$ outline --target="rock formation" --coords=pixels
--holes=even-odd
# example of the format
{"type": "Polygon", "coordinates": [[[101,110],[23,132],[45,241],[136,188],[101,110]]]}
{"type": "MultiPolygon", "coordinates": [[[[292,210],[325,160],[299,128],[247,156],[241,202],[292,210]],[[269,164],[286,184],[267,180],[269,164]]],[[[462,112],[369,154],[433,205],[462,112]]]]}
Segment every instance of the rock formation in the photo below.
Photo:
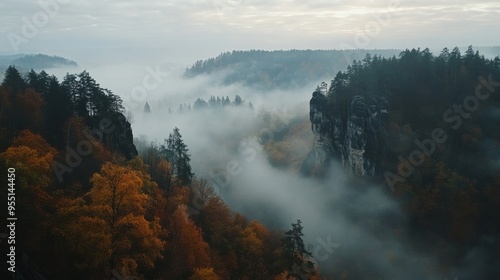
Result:
{"type": "Polygon", "coordinates": [[[344,167],[348,174],[359,176],[374,176],[386,152],[386,125],[388,117],[388,102],[385,97],[377,96],[364,97],[359,95],[328,98],[323,91],[316,89],[310,102],[310,115],[311,127],[315,137],[314,146],[302,166],[302,173],[310,175],[324,175],[331,160],[336,160],[344,167]]]}

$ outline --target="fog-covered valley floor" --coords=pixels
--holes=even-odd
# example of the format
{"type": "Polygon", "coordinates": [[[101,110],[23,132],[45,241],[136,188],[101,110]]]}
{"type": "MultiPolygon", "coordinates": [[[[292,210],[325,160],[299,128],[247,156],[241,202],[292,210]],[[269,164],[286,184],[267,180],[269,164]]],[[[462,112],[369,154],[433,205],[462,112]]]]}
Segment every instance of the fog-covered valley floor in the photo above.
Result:
{"type": "MultiPolygon", "coordinates": [[[[33,122],[31,129],[42,131],[58,145],[57,162],[64,161],[75,168],[53,169],[59,180],[52,191],[56,202],[61,191],[70,196],[81,193],[73,202],[87,208],[99,165],[92,166],[93,159],[71,163],[71,145],[82,153],[81,144],[89,142],[72,138],[86,136],[85,117],[92,128],[98,118],[116,117],[121,131],[110,135],[115,140],[101,139],[113,152],[95,152],[92,156],[107,156],[109,163],[142,165],[144,183],[151,179],[161,195],[149,201],[165,201],[165,205],[150,205],[160,216],[169,211],[173,218],[182,211],[183,220],[203,242],[216,242],[203,220],[206,213],[219,217],[221,208],[234,215],[234,220],[246,221],[239,213],[272,231],[270,242],[301,221],[304,244],[321,275],[327,279],[446,279],[488,277],[497,273],[495,251],[489,248],[499,243],[489,219],[495,219],[495,213],[485,213],[486,229],[482,233],[480,226],[473,230],[475,215],[494,206],[496,179],[491,177],[476,188],[477,176],[494,176],[498,163],[496,137],[497,111],[495,101],[458,135],[457,160],[445,159],[453,156],[453,143],[440,146],[423,139],[430,127],[440,122],[441,107],[434,108],[428,103],[431,86],[435,92],[443,91],[439,106],[447,106],[453,99],[447,88],[439,89],[441,76],[431,71],[435,80],[424,81],[421,91],[408,95],[406,85],[418,80],[402,76],[402,89],[394,80],[388,93],[384,75],[376,79],[375,73],[391,76],[392,68],[404,66],[404,60],[415,56],[441,67],[447,64],[424,50],[402,51],[400,59],[366,55],[363,62],[355,62],[350,68],[341,51],[256,51],[224,53],[216,58],[185,65],[159,59],[160,55],[147,54],[123,61],[122,54],[111,54],[102,60],[78,57],[78,66],[50,67],[45,71],[58,77],[47,83],[48,74],[32,72],[19,74],[11,67],[0,90],[4,100],[10,100],[3,87],[26,84],[44,94],[39,94],[29,88],[20,94],[27,118],[43,120],[43,111],[26,100],[25,95],[40,99],[45,95],[51,107],[44,113],[53,118],[62,106],[53,106],[57,100],[70,108],[67,119],[58,119],[52,134],[43,130],[44,122],[33,122]],[[177,129],[189,155],[188,165],[196,180],[182,181],[178,159],[171,155],[176,150],[166,141],[177,129]],[[118,94],[114,100],[122,105],[108,105],[120,111],[100,116],[85,113],[88,108],[96,111],[104,95],[111,99],[118,94]],[[432,148],[436,154],[413,167],[407,162],[416,162],[414,147],[425,140],[424,153],[432,148]],[[385,175],[396,168],[399,176],[411,173],[398,183],[396,192],[385,175]],[[200,204],[199,196],[205,181],[217,195],[200,204]],[[470,165],[480,159],[488,159],[491,163],[486,170],[470,165]],[[209,205],[221,197],[229,207],[222,203],[213,213],[209,205]],[[94,103],[83,103],[86,92],[93,92],[94,103]],[[320,62],[331,54],[334,64],[320,62]],[[68,99],[51,98],[66,91],[68,99]],[[375,161],[379,172],[368,174],[375,161]],[[330,81],[332,73],[348,69],[330,81]],[[82,183],[72,181],[72,176],[89,181],[82,183]],[[487,201],[483,207],[475,206],[476,201],[487,201]],[[78,83],[72,85],[71,80],[79,78],[78,83]],[[385,114],[390,119],[379,122],[385,114]],[[420,101],[420,106],[410,105],[420,101]],[[302,57],[299,61],[289,58],[302,57]]],[[[500,59],[489,61],[474,54],[469,47],[467,54],[496,68],[500,59]]],[[[163,215],[167,231],[181,225],[163,215]]],[[[65,212],[73,208],[68,204],[59,210],[58,219],[65,220],[65,212]]],[[[230,218],[218,230],[226,230],[235,225],[230,218]]],[[[54,59],[46,56],[32,56],[26,60],[54,59]]],[[[497,85],[495,78],[488,76],[491,90],[497,85]]],[[[283,256],[279,249],[272,250],[271,256],[283,256]]],[[[223,238],[244,242],[243,238],[228,236],[223,238]]],[[[190,239],[182,248],[198,244],[190,239]]],[[[174,240],[177,235],[166,234],[166,240],[174,240]]],[[[187,267],[185,274],[188,278],[193,272],[187,267]]],[[[219,266],[217,273],[228,274],[219,266]]],[[[166,250],[175,252],[178,244],[166,250]]],[[[164,263],[175,265],[175,258],[164,263]]],[[[111,269],[97,274],[110,274],[111,269]]],[[[462,66],[461,75],[468,74],[462,66]]],[[[10,117],[17,119],[13,109],[10,117]]],[[[21,135],[30,137],[25,130],[21,135]]],[[[238,234],[228,229],[228,234],[238,234]]]]}
{"type": "Polygon", "coordinates": [[[312,92],[320,81],[314,81],[300,89],[263,91],[237,84],[227,86],[220,83],[224,73],[193,78],[183,77],[185,66],[168,63],[151,63],[142,65],[130,64],[102,65],[85,68],[106,88],[121,96],[128,114],[139,151],[151,144],[162,145],[175,126],[179,128],[191,156],[191,164],[196,177],[207,179],[222,198],[228,203],[232,210],[240,212],[272,229],[282,231],[299,218],[303,223],[306,245],[324,276],[338,275],[347,264],[350,268],[350,280],[370,272],[376,279],[451,279],[457,274],[466,275],[475,273],[471,268],[478,269],[483,248],[478,248],[475,256],[470,256],[470,262],[446,272],[440,271],[433,253],[441,242],[436,239],[436,248],[419,248],[417,240],[407,240],[406,222],[401,209],[391,198],[387,186],[354,179],[344,174],[341,167],[334,164],[330,167],[327,177],[322,179],[308,178],[300,175],[300,165],[313,146],[313,137],[309,120],[309,101],[312,92]],[[239,106],[230,105],[216,109],[196,109],[193,104],[199,97],[207,101],[212,97],[228,97],[232,103],[237,95],[245,101],[239,106]],[[147,101],[151,112],[143,111],[147,101]]]}
{"type": "Polygon", "coordinates": [[[0,188],[5,199],[4,214],[9,233],[0,230],[0,260],[7,260],[9,279],[51,279],[296,280],[437,280],[500,279],[500,80],[499,1],[410,1],[406,0],[370,1],[319,1],[169,0],[136,1],[86,0],[8,0],[0,3],[0,173],[8,187],[0,188]]]}

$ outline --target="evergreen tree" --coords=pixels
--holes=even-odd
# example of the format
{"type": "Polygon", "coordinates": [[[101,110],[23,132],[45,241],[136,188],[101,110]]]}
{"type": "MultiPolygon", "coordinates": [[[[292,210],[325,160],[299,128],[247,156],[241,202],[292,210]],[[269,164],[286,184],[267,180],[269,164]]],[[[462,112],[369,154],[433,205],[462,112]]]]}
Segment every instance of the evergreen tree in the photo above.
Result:
{"type": "Polygon", "coordinates": [[[307,279],[314,274],[314,264],[308,259],[312,256],[311,252],[307,251],[305,247],[304,243],[302,239],[303,234],[302,232],[303,226],[301,226],[301,221],[297,219],[297,223],[292,223],[292,229],[285,232],[285,236],[282,241],[283,251],[284,256],[288,272],[287,278],[292,277],[303,280],[307,279]]]}
{"type": "Polygon", "coordinates": [[[230,105],[230,103],[231,103],[229,98],[227,95],[225,101],[223,97],[223,101],[222,104],[224,106],[230,105]]]}
{"type": "Polygon", "coordinates": [[[3,87],[7,90],[11,104],[10,108],[6,113],[8,121],[8,127],[9,131],[14,132],[21,130],[19,126],[21,115],[19,111],[18,104],[18,96],[20,92],[26,89],[27,85],[21,76],[18,70],[13,66],[9,66],[5,73],[4,79],[1,85],[3,87]]]}
{"type": "Polygon", "coordinates": [[[236,95],[234,100],[234,104],[235,106],[239,106],[243,104],[244,103],[244,99],[243,101],[242,98],[238,95],[236,95]]]}
{"type": "Polygon", "coordinates": [[[55,76],[51,76],[49,79],[49,89],[45,97],[46,104],[45,109],[45,114],[47,119],[47,123],[50,124],[47,128],[47,139],[56,147],[63,147],[64,137],[60,132],[63,125],[73,114],[72,102],[68,92],[63,90],[55,76]]]}
{"type": "Polygon", "coordinates": [[[1,85],[2,86],[6,88],[11,94],[12,96],[25,89],[27,86],[21,75],[17,69],[13,66],[9,66],[5,73],[4,79],[1,85]]]}
{"type": "Polygon", "coordinates": [[[65,94],[66,95],[70,96],[73,109],[74,109],[75,105],[77,102],[77,91],[78,83],[77,76],[74,74],[69,74],[68,72],[64,78],[61,84],[61,89],[65,94]]]}
{"type": "Polygon", "coordinates": [[[144,106],[144,113],[150,113],[151,112],[150,107],[147,101],[144,106]]]}
{"type": "Polygon", "coordinates": [[[208,106],[207,102],[203,99],[201,98],[199,98],[194,102],[193,109],[197,110],[198,109],[202,109],[207,107],[208,106]]]}
{"type": "Polygon", "coordinates": [[[194,174],[191,171],[190,160],[190,156],[188,153],[187,145],[183,142],[182,137],[177,127],[176,126],[171,134],[170,134],[168,139],[165,139],[165,145],[162,145],[162,151],[167,160],[172,164],[173,175],[177,177],[183,184],[190,184],[194,174]]]}
{"type": "Polygon", "coordinates": [[[47,94],[48,94],[50,89],[49,88],[50,78],[46,71],[41,71],[38,75],[32,68],[31,71],[27,73],[26,77],[26,81],[29,87],[30,87],[37,92],[42,94],[45,98],[47,94]]]}
{"type": "Polygon", "coordinates": [[[209,105],[212,109],[216,107],[217,106],[217,102],[214,96],[211,96],[208,102],[209,105]]]}

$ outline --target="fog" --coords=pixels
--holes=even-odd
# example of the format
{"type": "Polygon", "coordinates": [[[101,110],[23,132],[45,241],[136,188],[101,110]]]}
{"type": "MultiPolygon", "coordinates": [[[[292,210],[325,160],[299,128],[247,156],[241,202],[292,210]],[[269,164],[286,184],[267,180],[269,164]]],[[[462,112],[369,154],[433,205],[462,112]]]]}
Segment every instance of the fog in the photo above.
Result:
{"type": "MultiPolygon", "coordinates": [[[[318,82],[313,80],[310,85],[290,91],[278,90],[262,92],[236,84],[224,87],[220,83],[222,73],[189,79],[181,76],[187,65],[158,61],[154,63],[81,64],[81,70],[86,69],[102,86],[121,96],[132,123],[134,135],[142,141],[162,144],[174,127],[178,127],[191,155],[191,163],[197,178],[207,178],[216,191],[234,211],[238,211],[274,230],[286,230],[299,218],[304,225],[304,239],[323,275],[328,278],[346,271],[350,279],[387,279],[454,279],[458,275],[481,275],[479,263],[486,259],[486,249],[482,247],[471,251],[460,267],[444,272],[438,269],[443,260],[433,259],[436,248],[419,248],[417,240],[407,240],[403,237],[408,230],[402,211],[390,196],[387,186],[379,186],[347,177],[340,166],[332,164],[328,177],[321,180],[303,177],[295,170],[273,167],[263,146],[266,141],[272,141],[283,127],[291,126],[295,120],[308,120],[309,107],[308,102],[318,82]],[[193,104],[197,98],[207,99],[211,96],[228,96],[232,101],[237,94],[245,100],[244,106],[231,106],[218,110],[207,109],[178,112],[179,104],[193,104]],[[162,72],[159,79],[148,79],[151,69],[162,72]],[[151,113],[143,113],[145,102],[150,104],[151,113]],[[137,95],[137,87],[147,88],[145,94],[137,95]],[[265,115],[270,116],[272,121],[265,122],[265,115]],[[253,110],[248,108],[249,101],[255,106],[253,110]]],[[[290,141],[297,154],[303,155],[312,148],[312,142],[290,141]]],[[[63,77],[65,69],[51,72],[63,77]]],[[[310,127],[300,132],[312,136],[310,127]]]]}
{"type": "MultiPolygon", "coordinates": [[[[329,279],[334,275],[352,279],[484,279],[484,271],[493,270],[488,262],[488,245],[497,244],[494,237],[486,238],[481,245],[469,251],[458,267],[442,268],[458,260],[438,260],[433,257],[448,242],[437,240],[434,248],[421,247],[419,240],[408,240],[403,236],[411,236],[403,211],[391,196],[388,186],[375,184],[345,176],[341,167],[333,163],[325,179],[306,178],[300,175],[297,166],[313,146],[311,129],[306,125],[309,118],[309,100],[319,80],[292,90],[276,89],[264,92],[239,84],[221,85],[223,73],[189,79],[183,77],[184,70],[199,59],[206,59],[234,49],[282,49],[397,48],[430,47],[436,56],[446,44],[450,49],[457,44],[463,53],[471,42],[479,46],[498,45],[498,36],[492,36],[500,25],[498,18],[500,7],[497,1],[246,1],[237,0],[219,1],[130,1],[89,0],[55,1],[42,25],[36,23],[48,1],[9,1],[0,3],[2,17],[0,53],[40,53],[62,56],[78,63],[80,67],[47,69],[48,74],[55,74],[61,82],[66,73],[78,73],[85,70],[103,87],[120,96],[135,137],[142,142],[162,144],[174,127],[178,127],[191,156],[191,165],[197,178],[206,178],[231,208],[276,230],[286,230],[299,218],[303,223],[305,240],[323,275],[329,279]],[[199,97],[207,101],[212,96],[234,99],[237,94],[246,101],[242,107],[228,106],[219,110],[178,111],[180,105],[194,103],[199,97]],[[283,146],[292,151],[294,164],[279,168],[272,161],[268,145],[283,140],[283,146]],[[34,31],[26,32],[32,21],[37,26],[34,31]],[[152,113],[143,113],[146,101],[152,113]]],[[[482,144],[483,152],[495,155],[491,170],[496,173],[500,168],[500,151],[492,151],[493,144],[486,140],[482,144]]],[[[484,47],[479,51],[489,58],[500,54],[498,47],[484,47]]],[[[498,129],[496,122],[491,124],[492,129],[498,129]]]]}

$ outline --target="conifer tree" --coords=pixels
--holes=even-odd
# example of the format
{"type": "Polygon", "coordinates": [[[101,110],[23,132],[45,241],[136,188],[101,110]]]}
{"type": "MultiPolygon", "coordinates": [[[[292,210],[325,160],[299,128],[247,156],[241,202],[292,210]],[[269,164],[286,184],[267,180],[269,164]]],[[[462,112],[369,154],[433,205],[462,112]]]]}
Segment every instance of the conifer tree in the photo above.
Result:
{"type": "Polygon", "coordinates": [[[303,227],[300,220],[297,220],[297,223],[292,223],[292,229],[285,232],[285,236],[282,240],[283,252],[288,272],[287,278],[290,277],[295,277],[295,279],[299,279],[303,280],[307,279],[314,274],[314,267],[313,263],[308,259],[312,257],[311,252],[307,251],[305,247],[304,243],[302,239],[303,234],[302,231],[303,227]]]}
{"type": "Polygon", "coordinates": [[[188,154],[188,150],[187,145],[183,142],[182,137],[179,131],[179,128],[175,127],[172,133],[170,134],[168,139],[165,139],[165,145],[162,145],[162,149],[165,156],[167,160],[171,163],[173,171],[173,175],[177,177],[182,183],[187,184],[191,183],[192,178],[194,174],[191,172],[190,159],[190,155],[188,154]]]}
{"type": "Polygon", "coordinates": [[[147,101],[144,106],[144,113],[150,113],[151,112],[150,107],[147,101]]]}

